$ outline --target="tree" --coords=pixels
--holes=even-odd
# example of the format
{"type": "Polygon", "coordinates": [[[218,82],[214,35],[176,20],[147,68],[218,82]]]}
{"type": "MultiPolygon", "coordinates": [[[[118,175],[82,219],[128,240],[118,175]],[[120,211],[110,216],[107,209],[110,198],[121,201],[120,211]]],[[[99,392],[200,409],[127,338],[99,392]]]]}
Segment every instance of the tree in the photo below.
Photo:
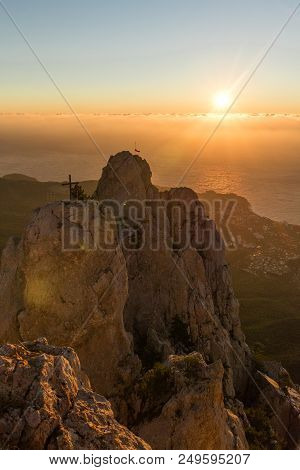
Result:
{"type": "Polygon", "coordinates": [[[71,198],[75,200],[84,200],[89,199],[89,197],[85,192],[81,185],[80,185],[77,183],[75,183],[73,187],[71,189],[71,198]]]}

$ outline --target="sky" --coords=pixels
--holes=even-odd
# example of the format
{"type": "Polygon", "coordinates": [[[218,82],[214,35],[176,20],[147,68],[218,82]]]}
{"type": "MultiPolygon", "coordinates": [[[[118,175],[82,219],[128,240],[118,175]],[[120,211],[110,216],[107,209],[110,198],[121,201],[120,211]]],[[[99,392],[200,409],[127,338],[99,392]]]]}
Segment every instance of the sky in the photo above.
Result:
{"type": "Polygon", "coordinates": [[[98,178],[109,156],[123,149],[134,151],[136,144],[152,167],[154,183],[163,186],[176,186],[185,174],[184,184],[200,191],[208,188],[245,195],[260,213],[287,220],[299,222],[300,175],[300,8],[236,101],[231,111],[198,158],[199,151],[212,133],[226,107],[239,92],[300,0],[5,0],[0,0],[0,176],[10,173],[23,173],[44,180],[64,180],[69,173],[77,180],[98,178]],[[4,3],[14,22],[1,7],[4,3]]]}
{"type": "MultiPolygon", "coordinates": [[[[14,20],[68,101],[78,113],[208,113],[214,110],[213,98],[219,90],[229,90],[232,97],[238,91],[288,16],[297,4],[299,0],[154,0],[150,2],[133,0],[51,0],[3,0],[14,20]]],[[[69,113],[68,107],[7,16],[0,7],[0,100],[2,113],[69,113]]],[[[260,113],[300,113],[300,10],[289,25],[233,108],[233,112],[260,113]]]]}

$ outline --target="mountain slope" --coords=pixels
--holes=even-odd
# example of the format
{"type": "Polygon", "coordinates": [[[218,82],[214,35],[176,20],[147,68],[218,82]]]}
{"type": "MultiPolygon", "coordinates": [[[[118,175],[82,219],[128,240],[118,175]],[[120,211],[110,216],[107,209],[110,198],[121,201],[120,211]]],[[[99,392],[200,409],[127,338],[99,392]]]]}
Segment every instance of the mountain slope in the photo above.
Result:
{"type": "MultiPolygon", "coordinates": [[[[69,202],[63,206],[59,201],[36,209],[19,242],[11,239],[2,253],[0,276],[0,340],[4,342],[23,342],[47,335],[55,346],[74,346],[97,392],[104,393],[110,399],[118,420],[144,438],[155,448],[245,449],[249,446],[256,448],[298,448],[300,443],[300,398],[298,389],[281,365],[255,362],[245,341],[239,317],[239,307],[232,286],[230,270],[225,258],[225,247],[213,221],[208,218],[204,207],[194,192],[186,187],[160,191],[151,183],[151,171],[146,161],[128,152],[121,152],[111,158],[100,179],[94,197],[100,201],[69,202]],[[62,241],[66,244],[66,234],[72,234],[69,241],[71,249],[62,249],[62,241]],[[134,202],[124,190],[123,180],[134,195],[134,202]],[[180,209],[180,217],[171,210],[175,201],[180,209]],[[113,201],[114,218],[110,210],[109,200],[113,201]],[[163,210],[157,212],[157,202],[163,210]]],[[[251,273],[251,264],[242,269],[251,273]]],[[[246,248],[259,249],[247,243],[246,248]]],[[[238,222],[240,218],[237,210],[235,216],[238,222]]]]}
{"type": "Polygon", "coordinates": [[[261,217],[253,212],[249,203],[243,198],[236,195],[224,195],[208,192],[199,196],[202,200],[207,201],[207,209],[215,219],[222,232],[226,235],[228,248],[227,257],[231,267],[234,288],[240,303],[240,312],[243,328],[249,344],[259,360],[268,360],[273,359],[281,362],[289,371],[296,382],[300,382],[300,254],[300,226],[273,221],[265,217],[261,217]],[[230,201],[234,201],[234,208],[227,227],[221,213],[227,207],[230,201]]]}
{"type": "MultiPolygon", "coordinates": [[[[207,210],[212,218],[216,220],[217,226],[222,229],[220,210],[213,202],[217,200],[222,210],[227,207],[230,201],[234,201],[234,210],[228,224],[235,241],[236,249],[227,251],[227,258],[230,264],[235,292],[240,302],[240,315],[247,341],[259,360],[279,360],[288,369],[296,382],[300,382],[300,261],[300,227],[291,224],[276,222],[258,215],[253,212],[249,203],[243,198],[234,194],[221,194],[211,191],[199,195],[200,199],[207,203],[207,210]]],[[[34,209],[52,201],[68,198],[68,189],[57,182],[18,181],[0,179],[0,217],[1,221],[0,238],[0,251],[10,236],[20,236],[34,209]]],[[[98,181],[87,181],[81,183],[87,194],[94,194],[98,181]]],[[[228,242],[228,230],[224,228],[223,233],[228,242]]]]}

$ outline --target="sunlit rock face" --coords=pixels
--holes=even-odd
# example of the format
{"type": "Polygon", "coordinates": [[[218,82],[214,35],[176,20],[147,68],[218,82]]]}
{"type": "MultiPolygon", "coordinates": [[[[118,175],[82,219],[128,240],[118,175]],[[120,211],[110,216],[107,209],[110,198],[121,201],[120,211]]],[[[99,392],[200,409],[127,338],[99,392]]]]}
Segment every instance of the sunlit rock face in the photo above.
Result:
{"type": "Polygon", "coordinates": [[[158,190],[151,182],[151,171],[148,162],[136,155],[132,155],[129,151],[124,151],[118,153],[109,159],[109,163],[103,168],[101,177],[98,183],[95,195],[95,199],[114,199],[122,203],[126,202],[129,199],[138,199],[142,200],[151,199],[156,199],[158,196],[158,190]]]}
{"type": "MultiPolygon", "coordinates": [[[[139,370],[139,361],[132,353],[131,341],[123,326],[123,311],[128,292],[126,266],[124,257],[118,243],[113,243],[108,251],[99,247],[109,229],[103,221],[96,202],[88,214],[87,226],[92,231],[95,215],[97,210],[97,229],[92,232],[92,237],[99,236],[99,246],[91,247],[84,235],[86,228],[82,225],[84,206],[74,203],[66,208],[59,201],[36,210],[30,223],[26,228],[21,241],[17,244],[11,239],[3,254],[0,277],[0,319],[1,325],[0,338],[1,342],[33,339],[44,336],[53,344],[62,346],[69,345],[75,348],[80,358],[84,370],[90,375],[92,383],[96,390],[111,397],[118,394],[139,370]],[[77,240],[74,246],[70,247],[65,237],[75,229],[77,240]],[[72,219],[69,208],[77,210],[77,219],[72,219]]],[[[109,230],[114,230],[111,225],[109,230]]]]}
{"type": "Polygon", "coordinates": [[[0,449],[58,449],[62,450],[85,449],[150,449],[147,444],[115,420],[110,404],[104,397],[95,393],[90,389],[88,380],[82,373],[79,360],[73,349],[54,347],[47,344],[46,340],[40,340],[35,342],[18,345],[7,344],[0,347],[0,449]]]}
{"type": "MultiPolygon", "coordinates": [[[[212,221],[205,216],[203,208],[195,192],[188,188],[176,188],[168,191],[160,192],[151,184],[151,171],[147,162],[140,157],[129,152],[123,152],[111,157],[101,176],[95,195],[100,201],[115,200],[125,207],[124,213],[137,205],[143,214],[138,220],[143,239],[141,245],[133,248],[123,243],[123,252],[127,262],[129,292],[124,312],[125,326],[132,333],[136,351],[147,368],[157,361],[163,361],[172,353],[187,353],[195,350],[200,351],[208,362],[221,359],[225,371],[223,380],[225,395],[230,398],[234,398],[236,394],[244,391],[248,377],[244,365],[249,365],[249,351],[241,329],[238,311],[238,303],[234,295],[227,263],[224,254],[224,245],[212,221]],[[172,211],[173,202],[182,206],[185,217],[176,217],[172,211]]],[[[121,237],[126,237],[127,231],[121,227],[121,237]]]]}
{"type": "MultiPolygon", "coordinates": [[[[224,244],[213,222],[208,218],[196,194],[188,188],[177,188],[161,192],[152,185],[149,164],[140,157],[125,151],[111,157],[101,176],[93,201],[50,204],[36,210],[20,241],[10,240],[2,255],[0,274],[0,342],[23,342],[46,336],[56,348],[54,353],[47,345],[37,347],[45,355],[64,356],[63,347],[72,346],[81,360],[80,380],[88,387],[87,374],[95,391],[106,396],[111,402],[118,419],[157,449],[245,449],[250,445],[266,448],[270,446],[295,447],[290,435],[297,441],[299,433],[298,404],[298,389],[291,384],[288,392],[276,377],[270,379],[276,367],[259,376],[275,414],[265,429],[263,422],[256,430],[257,416],[263,409],[260,395],[251,396],[249,384],[257,366],[252,360],[240,324],[238,304],[231,285],[231,277],[224,253],[224,244]],[[172,211],[173,201],[184,209],[183,217],[172,211]],[[279,416],[285,424],[286,434],[274,423],[279,416]],[[270,431],[263,443],[258,442],[263,429],[270,431]],[[131,209],[136,209],[137,221],[130,219],[131,209]],[[243,404],[247,405],[247,417],[243,404]]],[[[96,437],[89,437],[87,443],[67,430],[46,440],[54,448],[100,448],[96,437]]],[[[25,345],[26,353],[13,346],[2,353],[32,360],[33,345],[25,345]]],[[[75,385],[72,397],[80,397],[80,403],[91,400],[86,391],[78,393],[75,385]]],[[[87,405],[77,403],[76,421],[83,408],[86,418],[91,413],[87,405]]],[[[108,448],[126,448],[124,442],[113,440],[108,448]]],[[[39,419],[29,410],[29,421],[34,425],[39,419]]],[[[109,418],[107,432],[116,425],[109,418]]],[[[97,414],[100,401],[90,409],[97,414]]],[[[76,427],[72,420],[65,428],[76,427]]]]}
{"type": "Polygon", "coordinates": [[[136,389],[136,393],[141,403],[142,414],[137,416],[137,423],[134,427],[135,432],[146,440],[155,449],[246,449],[248,445],[241,420],[232,411],[225,409],[222,387],[222,381],[224,370],[220,361],[207,366],[200,353],[192,353],[185,356],[170,356],[168,361],[163,366],[155,368],[147,372],[136,389]]]}

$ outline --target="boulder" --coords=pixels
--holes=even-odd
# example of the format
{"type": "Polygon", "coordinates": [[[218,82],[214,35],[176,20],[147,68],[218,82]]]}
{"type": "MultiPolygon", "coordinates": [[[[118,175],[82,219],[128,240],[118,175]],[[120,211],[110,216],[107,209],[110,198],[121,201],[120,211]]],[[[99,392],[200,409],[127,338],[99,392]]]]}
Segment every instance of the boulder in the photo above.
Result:
{"type": "Polygon", "coordinates": [[[53,347],[47,344],[46,339],[17,345],[5,344],[0,347],[0,449],[57,449],[61,450],[86,449],[96,450],[105,449],[150,449],[149,445],[115,420],[110,404],[104,397],[95,393],[89,388],[87,378],[82,379],[82,374],[78,357],[72,348],[53,347]]]}

